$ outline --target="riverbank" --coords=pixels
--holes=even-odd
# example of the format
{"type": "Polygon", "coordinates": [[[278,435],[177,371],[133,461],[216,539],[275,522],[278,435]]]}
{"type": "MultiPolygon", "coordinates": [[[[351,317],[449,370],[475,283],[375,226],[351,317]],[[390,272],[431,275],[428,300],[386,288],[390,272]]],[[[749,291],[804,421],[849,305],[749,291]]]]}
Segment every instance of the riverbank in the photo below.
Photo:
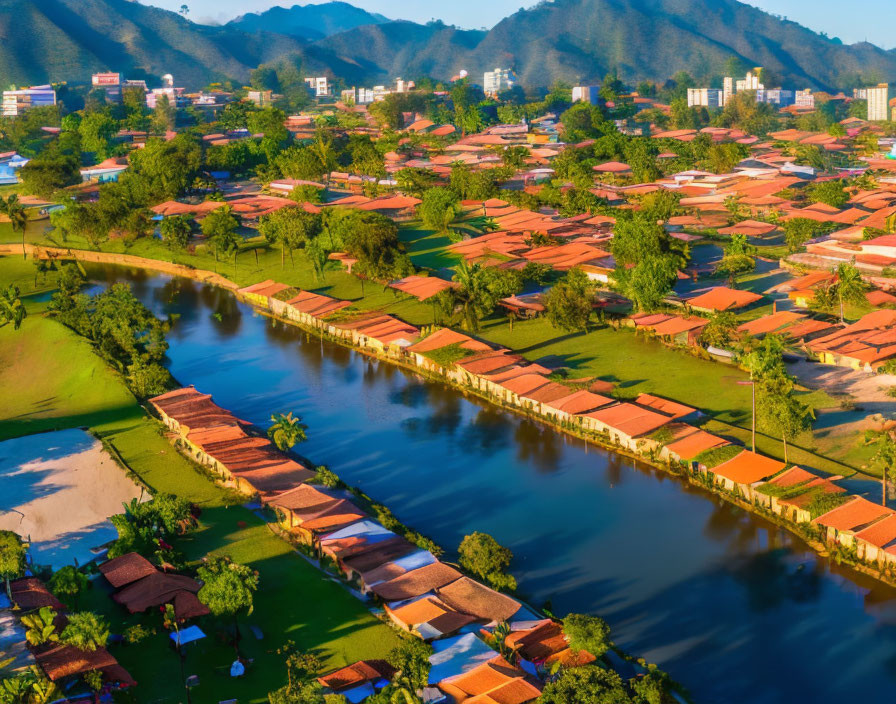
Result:
{"type": "MultiPolygon", "coordinates": [[[[179,539],[177,546],[193,564],[207,555],[226,555],[259,571],[262,589],[249,622],[259,628],[265,639],[245,638],[240,647],[255,661],[249,677],[233,680],[215,675],[215,669],[232,661],[233,647],[210,636],[190,652],[188,664],[192,673],[200,675],[201,685],[193,693],[203,701],[221,701],[236,697],[242,702],[267,702],[267,692],[286,682],[282,658],[274,651],[291,639],[302,652],[318,652],[330,670],[367,657],[383,657],[398,640],[395,634],[341,587],[325,579],[253,512],[235,504],[233,494],[217,486],[202,472],[172,449],[157,423],[149,417],[125,387],[121,378],[104,364],[85,341],[53,320],[31,315],[17,332],[7,325],[0,330],[0,388],[16,390],[0,400],[0,437],[19,437],[44,430],[85,427],[123,460],[126,469],[154,492],[177,493],[202,508],[200,528],[179,539]]],[[[176,677],[170,676],[176,665],[163,633],[142,641],[139,647],[122,647],[114,652],[121,663],[138,681],[140,702],[177,701],[184,691],[176,677]]],[[[137,624],[162,632],[160,618],[154,613],[127,616],[100,588],[86,592],[82,607],[106,615],[116,632],[137,624]]]]}
{"type": "MultiPolygon", "coordinates": [[[[271,300],[249,293],[241,295],[232,281],[227,289],[272,317],[286,324],[292,325],[391,364],[401,366],[422,376],[449,385],[465,394],[471,394],[491,404],[537,420],[548,427],[672,474],[692,485],[711,490],[726,500],[764,518],[773,518],[775,523],[805,541],[808,537],[804,528],[775,516],[756,503],[744,502],[736,491],[732,492],[715,485],[707,486],[702,475],[692,463],[678,463],[669,458],[663,460],[657,458],[659,446],[655,443],[649,443],[647,451],[634,452],[622,445],[617,438],[611,442],[609,434],[587,431],[568,422],[558,422],[556,416],[534,412],[520,403],[507,403],[503,397],[499,398],[471,383],[458,383],[459,375],[452,375],[449,370],[436,364],[421,365],[419,356],[406,358],[389,352],[379,344],[371,344],[370,338],[332,334],[333,328],[320,320],[311,319],[311,326],[293,318],[275,314],[271,308],[271,300]],[[266,305],[259,306],[260,301],[267,301],[266,305]]],[[[894,583],[882,570],[850,559],[849,552],[841,555],[838,551],[841,561],[859,571],[888,584],[894,583]]],[[[818,466],[817,458],[792,448],[791,456],[797,463],[818,466]]],[[[89,261],[109,263],[106,259],[113,256],[106,253],[89,253],[89,261]]],[[[204,283],[210,283],[206,277],[210,272],[195,270],[192,279],[204,283]]],[[[824,556],[829,552],[816,542],[812,549],[824,556]]],[[[49,256],[67,256],[68,250],[54,250],[49,256]]],[[[79,259],[80,250],[73,250],[72,255],[79,259]]],[[[129,266],[141,258],[131,257],[129,266]]]]}

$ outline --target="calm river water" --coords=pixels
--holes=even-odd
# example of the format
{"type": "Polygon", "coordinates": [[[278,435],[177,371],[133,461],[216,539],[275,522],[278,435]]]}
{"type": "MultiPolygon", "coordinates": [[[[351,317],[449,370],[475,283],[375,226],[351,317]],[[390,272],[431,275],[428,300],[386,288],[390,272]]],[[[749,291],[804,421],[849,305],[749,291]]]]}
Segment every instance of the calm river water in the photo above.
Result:
{"type": "Polygon", "coordinates": [[[179,316],[169,336],[170,370],[182,384],[193,384],[242,417],[264,427],[272,412],[296,411],[309,427],[308,440],[299,450],[393,509],[399,518],[451,550],[472,530],[488,531],[516,554],[512,570],[533,606],[550,602],[555,613],[590,612],[607,618],[618,644],[659,664],[687,686],[699,703],[740,704],[882,702],[896,699],[896,591],[838,571],[784,531],[662,474],[582,443],[433,383],[260,316],[225,292],[192,282],[110,268],[91,270],[96,281],[126,280],[154,312],[179,316]]]}

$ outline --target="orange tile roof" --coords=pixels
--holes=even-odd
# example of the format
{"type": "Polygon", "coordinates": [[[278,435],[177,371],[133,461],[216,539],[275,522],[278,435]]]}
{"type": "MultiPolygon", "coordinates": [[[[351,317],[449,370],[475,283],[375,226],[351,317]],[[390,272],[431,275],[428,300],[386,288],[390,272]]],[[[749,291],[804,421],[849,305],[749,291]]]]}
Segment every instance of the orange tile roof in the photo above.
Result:
{"type": "Polygon", "coordinates": [[[730,444],[727,440],[682,423],[675,433],[675,440],[666,444],[666,449],[671,453],[677,456],[682,460],[689,461],[704,451],[730,444]]]}
{"type": "Polygon", "coordinates": [[[685,301],[693,308],[717,311],[727,311],[745,307],[762,299],[762,296],[748,291],[732,289],[722,286],[718,286],[685,301]]]}
{"type": "Polygon", "coordinates": [[[615,405],[584,414],[585,417],[594,419],[630,437],[638,437],[656,430],[669,422],[670,417],[629,403],[620,403],[615,405]]]}
{"type": "Polygon", "coordinates": [[[891,514],[858,532],[855,537],[877,547],[882,548],[889,546],[896,541],[896,514],[891,514]]]}
{"type": "Polygon", "coordinates": [[[671,400],[649,394],[643,393],[636,398],[635,403],[642,406],[658,412],[670,418],[677,419],[694,413],[696,409],[676,402],[671,400]]]}
{"type": "Polygon", "coordinates": [[[716,475],[738,484],[751,484],[771,477],[785,468],[785,463],[758,454],[750,451],[745,450],[733,458],[717,466],[711,471],[716,475]]]}
{"type": "Polygon", "coordinates": [[[840,531],[851,531],[862,528],[886,516],[892,516],[894,511],[878,504],[873,503],[861,497],[857,496],[851,500],[813,520],[814,523],[840,531]]]}

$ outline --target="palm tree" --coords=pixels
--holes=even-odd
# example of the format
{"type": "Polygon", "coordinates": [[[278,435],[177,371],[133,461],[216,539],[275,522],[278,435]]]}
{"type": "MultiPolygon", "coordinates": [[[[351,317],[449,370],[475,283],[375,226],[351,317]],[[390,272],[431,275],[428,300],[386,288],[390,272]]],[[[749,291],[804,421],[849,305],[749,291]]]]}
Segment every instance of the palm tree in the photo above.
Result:
{"type": "Polygon", "coordinates": [[[104,647],[110,634],[108,623],[104,618],[91,612],[78,612],[70,615],[68,624],[62,632],[60,640],[64,643],[82,651],[95,651],[99,648],[104,647]]]}
{"type": "Polygon", "coordinates": [[[855,303],[860,303],[863,299],[867,287],[858,270],[853,264],[844,262],[837,266],[837,277],[836,290],[838,298],[840,311],[840,322],[844,323],[844,301],[855,303]]]}
{"type": "Polygon", "coordinates": [[[19,295],[19,290],[16,285],[12,284],[4,291],[0,291],[0,326],[4,325],[8,323],[12,323],[15,330],[19,329],[23,321],[27,315],[27,311],[19,295]]]}
{"type": "Polygon", "coordinates": [[[25,245],[25,233],[28,220],[25,209],[19,200],[18,195],[12,193],[5,202],[0,197],[0,211],[6,214],[10,221],[13,232],[21,232],[22,236],[23,258],[26,258],[25,245]]]}
{"type": "Polygon", "coordinates": [[[464,328],[474,332],[479,330],[479,320],[489,312],[486,306],[487,292],[482,274],[482,268],[480,264],[469,265],[465,260],[455,270],[454,281],[460,285],[451,291],[456,305],[460,307],[462,313],[464,328]]]}
{"type": "Polygon", "coordinates": [[[272,415],[271,418],[273,424],[268,430],[268,436],[281,451],[285,451],[291,448],[298,443],[303,442],[307,439],[306,432],[307,426],[301,423],[301,418],[290,412],[286,414],[281,413],[272,415]]]}
{"type": "Polygon", "coordinates": [[[896,469],[896,440],[890,432],[885,430],[878,431],[869,433],[869,441],[875,443],[877,447],[877,451],[872,459],[874,463],[878,465],[882,472],[882,505],[886,506],[887,498],[888,473],[896,469]]]}
{"type": "Polygon", "coordinates": [[[330,174],[335,167],[336,163],[336,153],[331,139],[326,138],[323,130],[318,130],[314,142],[309,146],[313,153],[317,156],[324,171],[327,187],[329,186],[330,174]]]}
{"type": "Polygon", "coordinates": [[[29,645],[36,647],[51,642],[58,642],[60,638],[56,628],[55,621],[57,614],[55,610],[50,607],[43,607],[37,611],[23,616],[21,618],[22,625],[26,628],[25,638],[29,645]]]}

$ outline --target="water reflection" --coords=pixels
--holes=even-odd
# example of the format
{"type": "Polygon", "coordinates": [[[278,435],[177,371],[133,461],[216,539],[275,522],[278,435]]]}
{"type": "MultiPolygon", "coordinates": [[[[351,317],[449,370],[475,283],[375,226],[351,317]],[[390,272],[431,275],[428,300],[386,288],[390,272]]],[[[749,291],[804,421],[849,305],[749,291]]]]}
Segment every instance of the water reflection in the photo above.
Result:
{"type": "MultiPolygon", "coordinates": [[[[559,614],[570,610],[600,613],[609,620],[620,645],[660,663],[688,686],[698,702],[781,704],[794,701],[839,704],[847,697],[873,702],[892,700],[896,657],[896,606],[894,590],[846,572],[809,552],[801,541],[771,524],[641,464],[557,434],[536,421],[494,407],[445,387],[260,316],[212,287],[143,276],[134,291],[159,314],[180,313],[170,337],[169,363],[176,378],[213,394],[218,402],[250,421],[265,425],[273,411],[295,410],[309,426],[309,439],[300,450],[391,507],[399,518],[433,537],[450,551],[472,530],[486,530],[512,549],[516,557],[513,567],[523,593],[537,606],[549,601],[559,614]]],[[[128,277],[118,269],[105,280],[128,277]]]]}

